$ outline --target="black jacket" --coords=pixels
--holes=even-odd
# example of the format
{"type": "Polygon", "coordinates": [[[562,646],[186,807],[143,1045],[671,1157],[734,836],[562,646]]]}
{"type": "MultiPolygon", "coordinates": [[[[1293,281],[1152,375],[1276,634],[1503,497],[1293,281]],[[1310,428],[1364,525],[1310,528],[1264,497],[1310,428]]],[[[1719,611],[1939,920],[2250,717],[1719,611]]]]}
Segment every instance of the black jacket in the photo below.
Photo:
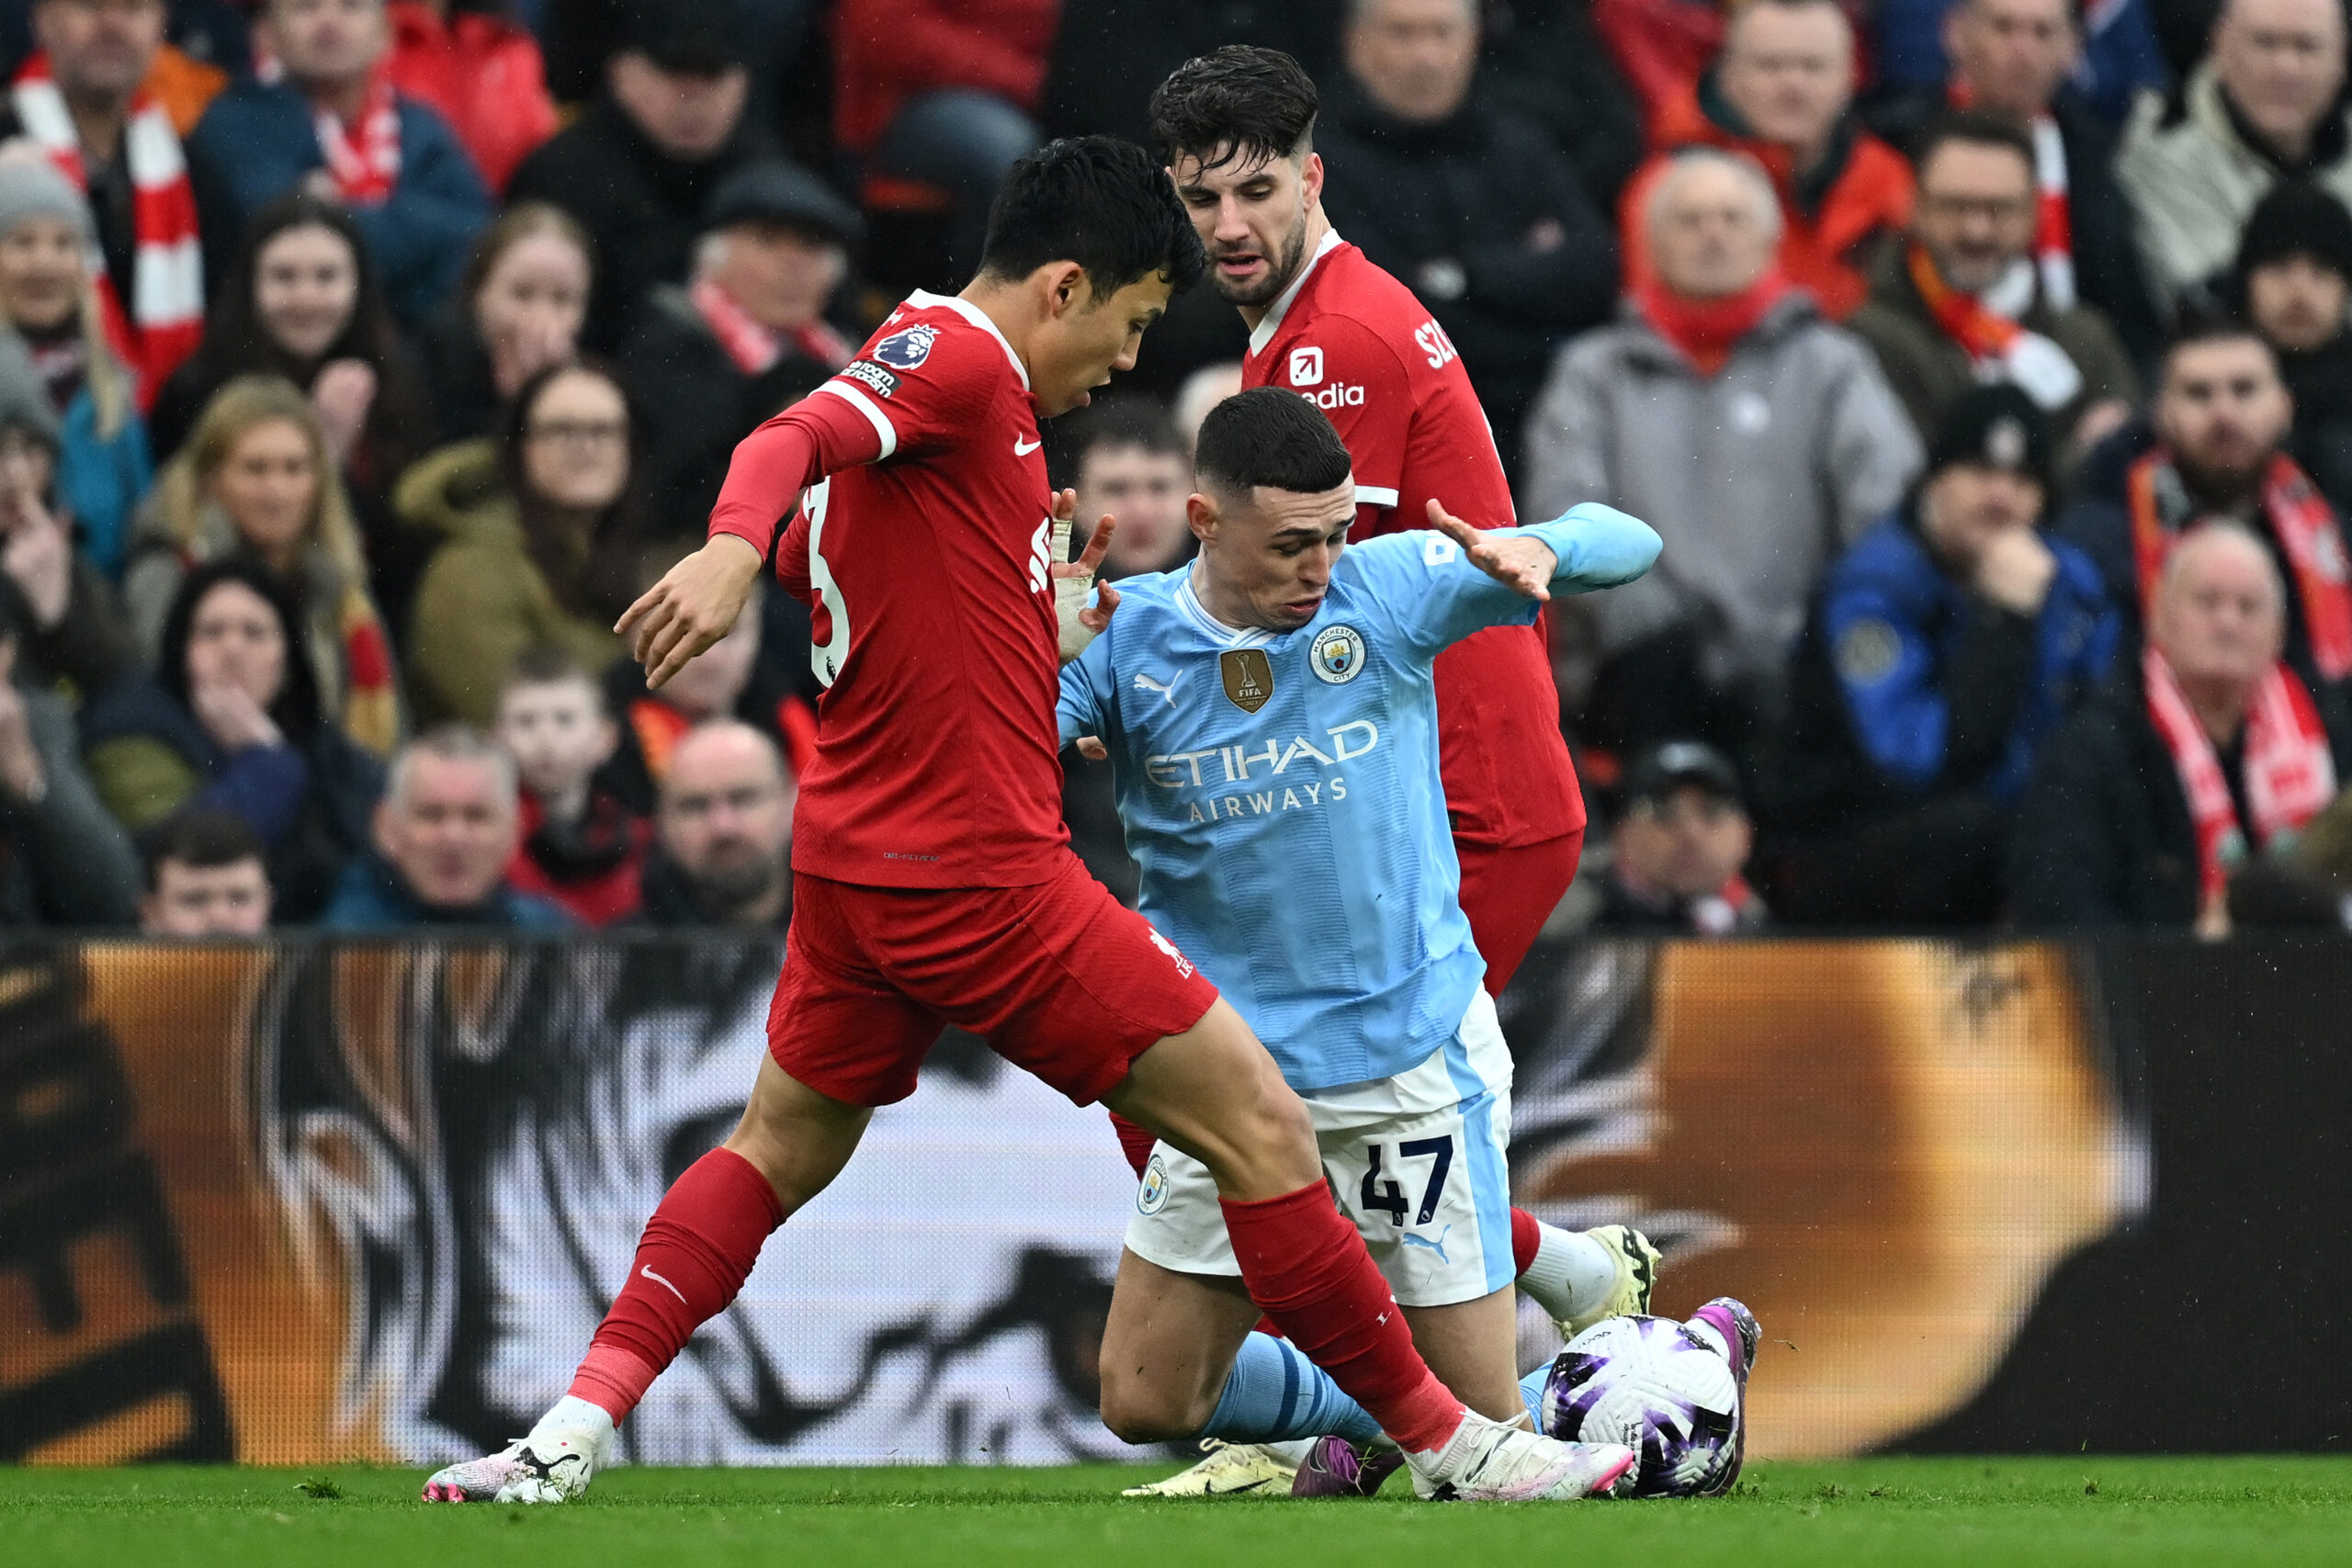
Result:
{"type": "Polygon", "coordinates": [[[1338,232],[1414,290],[1453,339],[1485,406],[1509,468],[1514,466],[1519,433],[1561,338],[1610,319],[1619,294],[1619,261],[1615,235],[1549,137],[1529,121],[1483,107],[1475,97],[1450,119],[1426,126],[1400,121],[1372,104],[1352,84],[1342,82],[1328,94],[1317,140],[1328,171],[1323,204],[1338,232]],[[1540,252],[1526,243],[1529,231],[1548,221],[1562,232],[1559,243],[1540,252]],[[1453,271],[1461,290],[1450,299],[1430,285],[1430,271],[1453,271]]]}
{"type": "Polygon", "coordinates": [[[2341,516],[2352,513],[2352,331],[2346,331],[2314,351],[2298,354],[2278,352],[2279,368],[2295,401],[2292,455],[2341,516]]]}
{"type": "Polygon", "coordinates": [[[2147,716],[2143,687],[2133,674],[2075,713],[2045,746],[2013,826],[2008,879],[2016,919],[2028,928],[2114,926],[2188,928],[2197,919],[2200,874],[2194,827],[2171,755],[2147,716]]]}
{"type": "Polygon", "coordinates": [[[1589,0],[1489,0],[1481,51],[1481,75],[1473,96],[1490,107],[1516,115],[1543,128],[1572,165],[1588,196],[1602,214],[1614,214],[1623,190],[1647,152],[1641,107],[1593,27],[1589,0]]]}
{"type": "MultiPolygon", "coordinates": [[[[631,928],[693,929],[747,931],[756,928],[714,919],[702,910],[683,871],[658,843],[648,853],[641,878],[641,901],[639,912],[623,923],[631,928]]],[[[790,925],[792,886],[790,873],[786,874],[784,907],[770,929],[780,934],[790,925]]]]}

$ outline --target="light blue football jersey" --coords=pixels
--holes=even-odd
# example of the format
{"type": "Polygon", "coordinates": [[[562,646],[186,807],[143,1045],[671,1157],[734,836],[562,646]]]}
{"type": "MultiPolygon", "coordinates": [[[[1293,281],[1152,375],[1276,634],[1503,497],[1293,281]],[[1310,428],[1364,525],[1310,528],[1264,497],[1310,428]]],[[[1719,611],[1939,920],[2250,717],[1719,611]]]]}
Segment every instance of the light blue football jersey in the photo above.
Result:
{"type": "MultiPolygon", "coordinates": [[[[1060,738],[1096,735],[1107,746],[1127,848],[1141,869],[1140,910],[1198,965],[1260,1034],[1293,1087],[1306,1092],[1395,1076],[1419,1065],[1455,1032],[1486,968],[1458,903],[1459,874],[1441,782],[1432,661],[1449,645],[1487,626],[1530,623],[1538,606],[1487,576],[1442,534],[1417,530],[1348,546],[1316,618],[1296,631],[1235,630],[1212,618],[1193,591],[1190,570],[1124,581],[1110,626],[1061,674],[1060,738]]],[[[1589,505],[1530,529],[1559,556],[1554,592],[1582,592],[1633,581],[1656,558],[1658,538],[1645,524],[1610,508],[1589,505]]]]}

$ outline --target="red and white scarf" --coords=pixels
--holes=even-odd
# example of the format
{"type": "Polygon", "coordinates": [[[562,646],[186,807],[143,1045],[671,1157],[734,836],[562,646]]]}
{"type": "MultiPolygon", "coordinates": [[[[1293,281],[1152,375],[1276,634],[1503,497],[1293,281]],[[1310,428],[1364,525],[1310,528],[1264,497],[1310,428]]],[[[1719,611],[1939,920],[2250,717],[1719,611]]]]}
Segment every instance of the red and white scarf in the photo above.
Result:
{"type": "MultiPolygon", "coordinates": [[[[132,98],[122,147],[133,192],[134,263],[127,309],[119,282],[107,276],[104,256],[95,249],[90,263],[110,348],[136,373],[141,406],[147,407],[173,370],[194,351],[202,334],[204,291],[196,203],[178,138],[165,109],[143,90],[132,98]]],[[[87,191],[88,182],[75,126],[62,93],[51,76],[44,55],[37,53],[27,62],[13,84],[12,104],[25,132],[77,188],[87,191]]]]}
{"type": "MultiPolygon", "coordinates": [[[[2243,758],[2243,784],[2255,833],[2265,848],[2300,830],[2335,797],[2335,777],[2326,737],[2309,693],[2288,667],[2279,662],[2259,682],[2246,713],[2243,758]]],[[[2195,829],[2200,873],[2200,907],[2208,907],[2225,890],[2228,873],[2250,853],[2216,750],[2164,657],[2151,643],[2143,652],[2143,673],[2150,717],[2172,756],[2195,829]]]]}
{"type": "Polygon", "coordinates": [[[341,198],[351,205],[379,205],[391,196],[401,172],[400,125],[394,89],[380,73],[370,82],[367,98],[356,123],[356,132],[330,109],[313,106],[313,122],[323,162],[341,198]]]}
{"type": "MultiPolygon", "coordinates": [[[[2290,457],[2276,455],[2264,477],[2259,498],[2269,529],[2287,557],[2317,673],[2330,682],[2352,676],[2352,574],[2348,572],[2341,532],[2334,510],[2290,457]]],[[[2143,613],[2149,608],[2165,560],[2180,536],[2200,520],[2166,452],[2160,446],[2141,457],[2128,472],[2126,492],[2132,525],[2135,565],[2143,613]]]]}
{"type": "Polygon", "coordinates": [[[833,371],[845,367],[855,353],[852,344],[820,318],[791,332],[779,332],[756,320],[716,283],[705,277],[695,281],[689,288],[689,300],[739,369],[747,376],[762,375],[780,359],[788,344],[833,371]]]}
{"type": "MultiPolygon", "coordinates": [[[[2053,310],[2070,310],[2079,301],[2073,257],[2068,173],[2063,135],[2053,117],[2045,112],[2033,117],[2028,127],[2033,144],[2038,205],[2034,255],[2041,277],[2042,296],[2053,310]]],[[[1972,107],[1975,96],[1967,85],[1955,75],[1948,86],[1948,101],[1955,109],[1972,107]]]]}
{"type": "Polygon", "coordinates": [[[2057,343],[2021,325],[2018,319],[2034,305],[2037,275],[2024,260],[2014,264],[2011,273],[1981,296],[1962,293],[1946,284],[1928,252],[1915,241],[1905,247],[1910,278],[1934,321],[1969,355],[1981,380],[2013,382],[2043,410],[2054,412],[2070,405],[2085,386],[2079,368],[2057,343]]]}

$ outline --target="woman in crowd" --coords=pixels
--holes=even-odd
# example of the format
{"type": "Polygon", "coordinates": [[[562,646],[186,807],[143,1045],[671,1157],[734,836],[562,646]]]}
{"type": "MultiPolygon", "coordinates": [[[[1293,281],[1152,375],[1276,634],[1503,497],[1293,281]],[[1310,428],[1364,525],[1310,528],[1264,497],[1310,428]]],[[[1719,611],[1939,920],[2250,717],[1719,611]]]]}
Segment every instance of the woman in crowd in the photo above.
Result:
{"type": "Polygon", "coordinates": [[[135,378],[107,344],[88,261],[96,241],[86,204],[79,192],[47,161],[13,157],[0,162],[0,332],[20,342],[39,372],[61,426],[56,480],[62,502],[80,528],[80,548],[107,576],[119,572],[132,511],[153,479],[147,437],[137,409],[135,378]]]}
{"type": "Polygon", "coordinates": [[[382,784],[381,764],[322,716],[301,620],[276,576],[253,559],[232,556],[190,571],[169,610],[156,676],[125,682],[90,712],[85,729],[85,760],[100,797],[122,826],[135,833],[191,805],[224,809],[243,818],[266,847],[277,910],[285,921],[307,920],[321,908],[343,863],[367,848],[369,815],[382,784]]]}
{"type": "Polygon", "coordinates": [[[492,721],[499,682],[517,652],[540,642],[560,644],[593,670],[603,670],[624,651],[611,626],[632,599],[653,541],[642,515],[638,421],[619,380],[605,367],[582,363],[544,368],[524,382],[502,416],[496,437],[453,446],[429,458],[402,481],[396,503],[409,525],[444,536],[419,585],[409,640],[412,696],[421,723],[458,719],[486,727],[492,721]]]}
{"type": "Polygon", "coordinates": [[[270,573],[302,616],[321,707],[355,742],[387,758],[400,739],[400,703],[384,623],[372,599],[357,530],[315,405],[289,382],[275,376],[245,376],[231,380],[210,400],[187,442],[165,467],[142,517],[123,587],[132,622],[150,658],[159,649],[171,604],[191,568],[236,555],[257,562],[270,573]]]}
{"type": "Polygon", "coordinates": [[[563,210],[545,202],[526,201],[508,209],[481,236],[457,295],[429,324],[419,344],[442,441],[453,442],[488,435],[500,408],[537,370],[575,358],[592,283],[591,243],[583,230],[563,210]]]}

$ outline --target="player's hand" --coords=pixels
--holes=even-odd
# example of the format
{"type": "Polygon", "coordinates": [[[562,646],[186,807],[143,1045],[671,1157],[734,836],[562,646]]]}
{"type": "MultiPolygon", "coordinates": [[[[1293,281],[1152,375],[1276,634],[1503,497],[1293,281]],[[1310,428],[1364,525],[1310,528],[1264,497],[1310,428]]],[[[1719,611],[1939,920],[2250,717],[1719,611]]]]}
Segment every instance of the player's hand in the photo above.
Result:
{"type": "Polygon", "coordinates": [[[1097,737],[1089,735],[1077,738],[1072,743],[1080,755],[1088,761],[1107,761],[1108,756],[1107,746],[1097,737]]]}
{"type": "Polygon", "coordinates": [[[1524,535],[1501,536],[1480,530],[1448,513],[1433,497],[1426,503],[1430,525],[1454,541],[1472,563],[1519,594],[1543,603],[1551,599],[1550,583],[1559,563],[1555,553],[1539,539],[1524,535]]]}
{"type": "Polygon", "coordinates": [[[741,613],[763,563],[760,552],[740,536],[717,535],[675,566],[630,606],[615,626],[616,633],[631,640],[633,655],[646,670],[649,689],[659,689],[692,659],[717,643],[731,630],[741,613]]]}
{"type": "Polygon", "coordinates": [[[1054,581],[1057,613],[1060,629],[1059,656],[1064,664],[1075,660],[1106,626],[1120,599],[1116,589],[1107,584],[1098,586],[1093,582],[1115,528],[1115,518],[1107,513],[1100,518],[1085,547],[1075,561],[1065,559],[1076,516],[1076,492],[1070,489],[1057,492],[1052,514],[1052,545],[1049,574],[1054,581]]]}

